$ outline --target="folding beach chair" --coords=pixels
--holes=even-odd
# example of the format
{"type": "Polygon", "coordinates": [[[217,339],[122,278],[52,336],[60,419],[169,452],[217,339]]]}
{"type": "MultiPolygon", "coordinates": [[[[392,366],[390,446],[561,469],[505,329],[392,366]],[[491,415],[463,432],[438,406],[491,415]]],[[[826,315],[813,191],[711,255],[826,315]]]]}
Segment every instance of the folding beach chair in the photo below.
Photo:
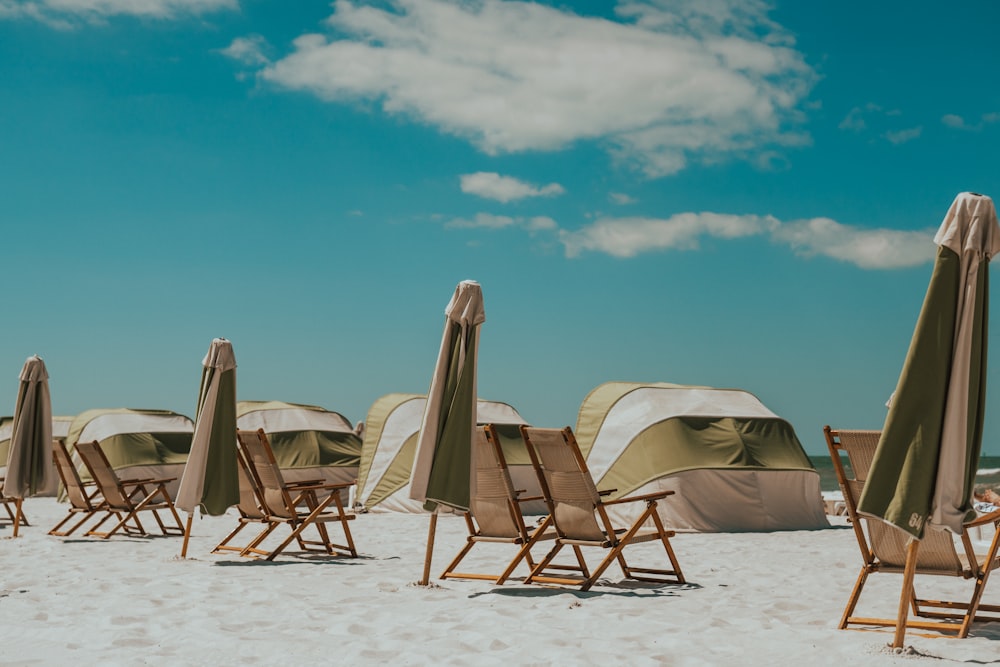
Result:
{"type": "Polygon", "coordinates": [[[625,578],[660,583],[684,583],[684,577],[669,540],[675,533],[665,529],[656,509],[658,502],[675,492],[668,491],[607,501],[601,499],[615,490],[598,492],[571,429],[547,429],[521,426],[521,432],[536,472],[558,536],[554,546],[524,582],[542,582],[580,586],[581,590],[589,590],[614,560],[619,563],[625,578]],[[670,569],[639,568],[628,566],[623,551],[628,545],[658,540],[664,548],[671,565],[670,569]],[[580,576],[562,577],[543,574],[557,554],[566,546],[572,547],[581,566],[580,576]],[[606,506],[629,502],[645,502],[646,508],[628,528],[614,528],[606,510],[606,506]],[[581,547],[597,547],[608,551],[603,561],[591,573],[584,564],[581,547]],[[648,521],[652,523],[652,529],[642,525],[648,521]]]}
{"type": "Polygon", "coordinates": [[[121,480],[115,472],[97,441],[92,442],[78,442],[75,447],[88,471],[103,495],[108,508],[123,515],[119,522],[107,532],[98,532],[95,528],[88,531],[86,535],[108,539],[119,530],[123,530],[127,533],[147,534],[139,518],[139,513],[145,511],[151,512],[163,535],[184,535],[184,527],[165,486],[175,478],[155,479],[135,479],[121,480]],[[161,510],[167,510],[173,518],[176,526],[166,525],[157,512],[161,510]],[[129,521],[134,523],[134,527],[129,525],[129,521]]]}
{"type": "Polygon", "coordinates": [[[262,505],[269,526],[243,550],[240,555],[263,554],[266,560],[272,560],[295,539],[305,551],[320,551],[330,554],[340,553],[354,557],[358,556],[348,522],[356,517],[344,510],[339,491],[353,486],[354,482],[334,484],[316,483],[285,483],[264,430],[240,430],[236,434],[251,477],[260,485],[262,505]],[[258,548],[278,525],[289,525],[291,534],[277,547],[269,551],[258,548]],[[339,522],[343,530],[347,544],[342,545],[331,542],[326,523],[339,522]],[[320,536],[320,541],[303,539],[302,533],[309,526],[315,526],[320,536]]]}
{"type": "Polygon", "coordinates": [[[541,499],[541,497],[520,497],[524,491],[515,490],[510,475],[496,428],[490,424],[476,429],[473,445],[476,463],[476,477],[475,494],[470,501],[471,508],[464,515],[469,533],[466,544],[441,575],[441,579],[456,578],[489,580],[501,586],[524,559],[531,570],[536,565],[529,552],[538,541],[557,537],[554,531],[550,529],[552,519],[548,515],[528,531],[519,503],[541,499]],[[481,543],[505,543],[520,546],[515,556],[500,574],[462,573],[454,571],[475,545],[481,543]]]}
{"type": "Polygon", "coordinates": [[[21,505],[21,499],[13,497],[5,496],[2,491],[4,482],[4,478],[0,478],[0,505],[3,505],[5,511],[11,523],[16,527],[22,525],[28,527],[29,523],[23,512],[21,505]]]}
{"type": "MultiPolygon", "coordinates": [[[[1000,606],[981,604],[982,595],[991,571],[999,566],[998,547],[1000,543],[1000,510],[981,516],[966,525],[959,542],[947,531],[926,530],[918,551],[916,574],[944,576],[973,580],[973,590],[969,601],[947,601],[919,599],[911,586],[909,603],[914,616],[932,620],[909,619],[906,628],[956,634],[960,638],[967,637],[972,621],[1000,621],[1000,616],[984,615],[979,612],[1000,612],[1000,606]],[[976,553],[968,529],[990,524],[996,531],[986,553],[976,553]]],[[[884,619],[853,616],[869,574],[883,572],[904,574],[908,535],[880,520],[867,518],[857,512],[857,506],[882,432],[867,430],[834,430],[825,425],[824,431],[832,461],[844,496],[848,516],[854,530],[863,561],[863,565],[839,624],[840,630],[852,625],[879,626],[896,626],[897,618],[884,619]],[[849,477],[841,458],[841,451],[847,454],[854,477],[849,477]]]]}
{"type": "Polygon", "coordinates": [[[53,457],[56,469],[70,504],[66,517],[50,530],[48,534],[56,536],[69,536],[89,519],[96,516],[102,516],[101,520],[92,527],[94,531],[113,516],[120,520],[122,515],[110,509],[95,482],[83,483],[62,439],[53,440],[53,457]],[[80,519],[67,530],[60,530],[66,523],[80,515],[80,519]]]}

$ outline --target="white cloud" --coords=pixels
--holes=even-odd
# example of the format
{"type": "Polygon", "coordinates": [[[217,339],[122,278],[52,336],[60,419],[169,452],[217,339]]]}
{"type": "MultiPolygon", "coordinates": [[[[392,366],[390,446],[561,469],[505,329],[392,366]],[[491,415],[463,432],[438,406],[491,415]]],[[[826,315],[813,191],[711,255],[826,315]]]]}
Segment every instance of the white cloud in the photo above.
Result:
{"type": "Polygon", "coordinates": [[[863,117],[863,110],[859,107],[854,107],[840,123],[838,126],[839,129],[847,130],[860,131],[866,128],[867,125],[863,117]]]}
{"type": "Polygon", "coordinates": [[[632,257],[641,253],[668,249],[689,250],[699,247],[699,239],[703,236],[731,239],[763,234],[779,222],[771,216],[729,215],[710,213],[681,213],[666,219],[639,217],[615,218],[604,218],[575,231],[561,230],[559,236],[568,257],[574,257],[585,251],[597,251],[621,258],[632,257]]]}
{"type": "Polygon", "coordinates": [[[580,140],[601,140],[618,159],[655,177],[676,172],[693,159],[747,158],[766,145],[800,145],[804,138],[794,129],[803,118],[800,107],[817,77],[784,29],[770,20],[766,3],[719,0],[712,2],[623,1],[618,6],[620,21],[581,16],[533,2],[506,1],[398,0],[388,9],[338,0],[328,23],[336,35],[305,34],[294,41],[294,52],[260,71],[261,78],[284,88],[309,91],[329,101],[379,100],[387,113],[404,115],[467,139],[488,154],[534,150],[558,150],[580,140]]]}
{"type": "Polygon", "coordinates": [[[934,230],[914,231],[883,229],[867,229],[841,224],[829,218],[818,218],[784,223],[771,216],[745,215],[728,215],[702,212],[678,214],[665,219],[637,217],[601,219],[576,231],[560,230],[559,235],[567,257],[575,257],[585,252],[598,252],[621,258],[628,258],[644,253],[668,250],[693,250],[699,248],[701,238],[735,239],[756,236],[769,238],[772,242],[788,246],[802,257],[825,256],[866,269],[896,269],[917,266],[932,260],[936,250],[933,241],[934,230]]]}
{"type": "Polygon", "coordinates": [[[986,113],[981,116],[980,122],[973,124],[967,123],[963,117],[955,114],[947,114],[941,118],[943,124],[953,128],[974,131],[981,131],[986,125],[998,122],[1000,122],[1000,113],[994,112],[986,113]]]}
{"type": "Polygon", "coordinates": [[[894,144],[897,145],[911,141],[919,137],[922,132],[922,126],[918,126],[916,127],[894,131],[888,131],[883,135],[885,139],[894,144]]]}
{"type": "Polygon", "coordinates": [[[799,254],[806,256],[822,255],[867,269],[893,269],[917,266],[932,260],[936,252],[936,247],[933,242],[934,230],[912,231],[885,229],[866,229],[842,224],[828,218],[816,218],[782,224],[773,231],[772,238],[788,245],[799,254]]]}
{"type": "Polygon", "coordinates": [[[613,202],[620,205],[628,205],[633,204],[637,202],[636,198],[633,197],[625,193],[611,192],[613,193],[609,193],[609,199],[613,202]]]}
{"type": "Polygon", "coordinates": [[[964,120],[961,116],[953,114],[946,114],[941,119],[942,123],[947,126],[960,129],[965,129],[969,126],[966,125],[964,120]]]}
{"type": "Polygon", "coordinates": [[[81,22],[99,23],[111,16],[131,16],[166,20],[188,15],[197,15],[222,10],[239,10],[238,0],[0,0],[0,18],[31,18],[57,28],[69,28],[81,22]]]}
{"type": "Polygon", "coordinates": [[[496,230],[510,228],[519,228],[527,231],[532,235],[542,232],[548,232],[558,230],[558,225],[555,220],[547,216],[519,217],[503,216],[480,212],[471,219],[459,218],[452,219],[445,223],[445,228],[458,229],[481,229],[496,230]]]}
{"type": "Polygon", "coordinates": [[[220,53],[243,64],[250,66],[255,66],[264,65],[270,62],[265,53],[268,46],[265,38],[260,35],[248,35],[250,36],[235,38],[228,47],[219,50],[220,53]]]}
{"type": "Polygon", "coordinates": [[[460,176],[460,185],[462,193],[471,194],[505,203],[531,197],[546,197],[557,196],[565,193],[564,189],[558,182],[539,187],[509,176],[503,176],[494,172],[477,172],[460,176]]]}
{"type": "Polygon", "coordinates": [[[476,228],[499,229],[512,226],[516,223],[516,219],[509,216],[500,216],[487,213],[479,213],[472,219],[457,218],[448,222],[446,226],[452,228],[476,228]]]}

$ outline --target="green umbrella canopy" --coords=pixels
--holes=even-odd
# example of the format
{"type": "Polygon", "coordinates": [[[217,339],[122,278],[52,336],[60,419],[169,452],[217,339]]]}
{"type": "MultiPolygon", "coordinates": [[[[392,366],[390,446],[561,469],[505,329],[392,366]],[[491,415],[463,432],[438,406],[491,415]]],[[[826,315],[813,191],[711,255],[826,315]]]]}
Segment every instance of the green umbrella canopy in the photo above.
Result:
{"type": "Polygon", "coordinates": [[[207,515],[220,515],[239,502],[239,492],[236,451],[236,363],[231,343],[224,339],[214,339],[203,362],[203,370],[191,450],[186,462],[175,505],[191,514],[197,506],[207,515]]]}
{"type": "Polygon", "coordinates": [[[51,403],[48,384],[48,374],[43,360],[36,355],[27,359],[20,374],[20,382],[12,425],[12,429],[3,494],[9,497],[22,498],[44,491],[48,485],[52,458],[52,426],[51,403]]]}
{"type": "Polygon", "coordinates": [[[473,281],[464,281],[458,285],[445,311],[445,325],[441,345],[429,391],[411,475],[410,498],[424,502],[427,509],[432,510],[439,504],[462,510],[468,509],[472,492],[472,440],[476,419],[477,392],[476,387],[476,364],[480,326],[485,319],[481,286],[473,281]]]}
{"type": "Polygon", "coordinates": [[[884,521],[919,539],[928,525],[961,534],[964,522],[973,516],[972,493],[981,445],[985,398],[988,314],[988,262],[1000,248],[1000,229],[992,199],[971,193],[962,193],[955,199],[935,238],[938,252],[928,289],[859,505],[859,512],[884,521]]]}

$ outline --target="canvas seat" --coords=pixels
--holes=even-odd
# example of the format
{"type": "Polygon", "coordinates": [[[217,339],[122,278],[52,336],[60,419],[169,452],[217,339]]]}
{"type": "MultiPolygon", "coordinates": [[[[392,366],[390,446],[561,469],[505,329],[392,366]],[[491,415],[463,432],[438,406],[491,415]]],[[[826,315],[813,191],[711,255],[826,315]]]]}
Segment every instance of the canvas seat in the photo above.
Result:
{"type": "Polygon", "coordinates": [[[113,516],[121,519],[120,514],[109,508],[95,482],[84,483],[72,461],[64,443],[60,440],[53,440],[53,456],[55,467],[61,481],[70,506],[66,517],[50,530],[48,534],[56,536],[69,536],[89,519],[100,515],[102,520],[93,526],[94,531],[113,516]],[[81,518],[66,531],[61,530],[64,525],[77,516],[81,518]]]}
{"type": "Polygon", "coordinates": [[[266,515],[267,528],[241,551],[241,555],[263,555],[266,560],[272,560],[295,539],[305,551],[320,551],[330,554],[339,553],[353,557],[358,556],[348,522],[356,517],[344,510],[340,492],[353,486],[354,482],[334,484],[304,482],[289,484],[285,482],[264,430],[237,430],[237,436],[249,473],[248,477],[260,485],[262,509],[266,515]],[[258,548],[279,525],[288,525],[291,529],[290,535],[274,549],[266,550],[258,548]],[[332,543],[326,523],[339,522],[344,533],[346,544],[332,543]],[[308,526],[315,526],[320,537],[318,541],[304,539],[303,532],[308,526]]]}
{"type": "MultiPolygon", "coordinates": [[[[958,541],[947,531],[927,530],[917,552],[916,574],[946,576],[972,580],[972,593],[967,602],[918,599],[914,588],[910,586],[909,607],[919,619],[907,620],[906,628],[952,633],[961,638],[967,637],[972,621],[1000,621],[1000,606],[981,603],[983,593],[991,572],[1000,565],[998,550],[1000,542],[1000,510],[981,516],[969,523],[958,541]],[[992,524],[995,530],[989,549],[977,552],[969,534],[969,529],[992,524]]],[[[909,535],[880,520],[868,518],[858,513],[857,506],[882,432],[871,430],[835,430],[826,425],[824,432],[833,464],[844,496],[847,512],[862,556],[863,564],[838,627],[844,629],[852,625],[871,626],[897,626],[897,618],[885,619],[854,616],[855,611],[869,575],[881,572],[904,574],[909,535]],[[852,472],[850,476],[841,460],[841,452],[846,452],[852,472]]]]}
{"type": "Polygon", "coordinates": [[[684,583],[684,577],[669,540],[675,532],[666,530],[656,510],[657,503],[675,492],[667,491],[607,501],[601,497],[614,491],[598,492],[571,428],[549,429],[521,426],[521,432],[534,466],[558,536],[555,545],[526,579],[526,583],[541,582],[580,586],[581,590],[589,590],[612,563],[617,560],[625,578],[660,583],[684,583]],[[671,567],[667,569],[631,567],[626,561],[623,550],[628,546],[657,540],[664,548],[671,567]],[[580,565],[579,576],[553,576],[545,573],[558,553],[567,545],[572,548],[580,565]],[[627,528],[615,527],[608,516],[607,506],[640,501],[646,507],[627,528]],[[581,547],[594,547],[608,550],[607,555],[592,572],[586,567],[581,551],[581,547]],[[650,521],[652,528],[643,526],[650,521]]]}
{"type": "Polygon", "coordinates": [[[166,489],[166,484],[172,482],[174,478],[154,479],[120,479],[112,467],[97,441],[76,443],[76,449],[89,473],[104,497],[107,508],[118,513],[121,517],[118,523],[107,532],[98,532],[96,526],[85,534],[107,539],[120,530],[141,535],[147,534],[139,518],[139,513],[145,511],[151,512],[163,535],[184,535],[184,529],[180,518],[166,489]],[[160,510],[165,510],[174,518],[175,525],[167,525],[159,515],[160,510]]]}
{"type": "Polygon", "coordinates": [[[476,464],[476,491],[470,502],[470,510],[464,513],[469,534],[465,545],[442,574],[440,578],[484,579],[502,585],[522,561],[527,561],[530,570],[536,565],[529,550],[540,540],[554,539],[557,535],[551,528],[551,517],[547,516],[529,530],[522,515],[521,503],[535,501],[541,498],[522,496],[524,492],[514,489],[496,427],[491,424],[476,429],[473,445],[476,464]],[[520,547],[515,556],[500,574],[465,573],[454,571],[475,545],[482,543],[508,543],[520,547]]]}

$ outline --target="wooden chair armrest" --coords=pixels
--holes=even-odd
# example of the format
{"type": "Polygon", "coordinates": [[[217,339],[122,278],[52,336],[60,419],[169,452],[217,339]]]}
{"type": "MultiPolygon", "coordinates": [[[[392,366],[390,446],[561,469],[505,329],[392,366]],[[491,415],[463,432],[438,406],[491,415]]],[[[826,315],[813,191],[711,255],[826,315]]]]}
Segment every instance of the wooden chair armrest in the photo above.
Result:
{"type": "Polygon", "coordinates": [[[292,482],[286,482],[285,486],[289,489],[294,489],[307,486],[311,486],[323,484],[325,480],[321,479],[315,479],[311,480],[307,480],[292,482]]]}
{"type": "Polygon", "coordinates": [[[605,490],[599,490],[598,492],[599,496],[607,496],[617,492],[617,489],[607,489],[605,490]]]}
{"type": "Polygon", "coordinates": [[[999,509],[987,514],[982,515],[971,521],[964,524],[964,527],[976,527],[1000,521],[1000,509],[999,509]]]}
{"type": "Polygon", "coordinates": [[[633,496],[612,500],[602,502],[603,505],[607,505],[618,504],[628,502],[642,501],[659,500],[675,493],[675,491],[669,490],[654,493],[638,496],[633,496]]]}
{"type": "Polygon", "coordinates": [[[544,496],[532,496],[530,497],[518,497],[516,502],[523,502],[540,500],[544,500],[544,496]]]}
{"type": "Polygon", "coordinates": [[[287,487],[295,491],[312,491],[337,490],[347,488],[354,486],[356,482],[345,482],[343,483],[335,483],[326,484],[322,483],[312,484],[299,483],[293,488],[286,484],[287,487]]]}

